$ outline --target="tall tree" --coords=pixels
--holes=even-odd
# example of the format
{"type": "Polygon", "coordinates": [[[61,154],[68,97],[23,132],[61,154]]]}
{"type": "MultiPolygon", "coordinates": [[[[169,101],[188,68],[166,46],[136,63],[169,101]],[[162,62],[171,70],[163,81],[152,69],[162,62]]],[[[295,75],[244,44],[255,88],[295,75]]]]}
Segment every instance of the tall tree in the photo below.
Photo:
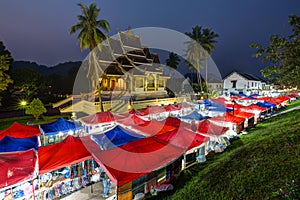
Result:
{"type": "Polygon", "coordinates": [[[178,64],[179,66],[180,59],[178,55],[176,53],[172,52],[169,54],[168,60],[167,58],[166,61],[166,65],[174,69],[177,69],[178,64]]]}
{"type": "Polygon", "coordinates": [[[32,96],[37,94],[40,89],[40,91],[45,88],[45,81],[43,76],[37,72],[29,68],[19,68],[11,71],[11,74],[10,72],[11,77],[14,81],[13,87],[14,91],[18,91],[22,96],[22,98],[28,99],[28,100],[32,98],[32,96]]]}
{"type": "Polygon", "coordinates": [[[101,50],[101,43],[108,37],[102,30],[106,32],[110,32],[110,27],[108,21],[104,20],[99,20],[97,19],[101,10],[97,8],[96,3],[89,4],[89,8],[81,3],[77,5],[81,8],[82,14],[77,16],[79,21],[69,29],[69,33],[72,34],[78,31],[80,31],[78,35],[77,40],[80,44],[80,49],[85,49],[89,48],[90,52],[89,57],[89,65],[87,75],[88,78],[92,80],[93,84],[97,89],[99,95],[100,107],[100,111],[104,111],[101,94],[101,89],[99,81],[99,72],[102,71],[96,60],[93,50],[97,47],[101,50]]]}
{"type": "Polygon", "coordinates": [[[296,87],[300,88],[300,25],[300,17],[295,15],[290,15],[288,21],[292,29],[292,34],[287,37],[282,37],[278,35],[272,35],[270,38],[270,42],[268,46],[264,47],[260,45],[256,44],[251,44],[250,47],[258,50],[252,56],[256,58],[260,58],[262,62],[267,62],[268,64],[265,68],[261,70],[262,75],[270,80],[271,82],[279,84],[285,87],[296,87]]]}
{"type": "MultiPolygon", "coordinates": [[[[14,82],[13,81],[10,77],[6,72],[8,71],[11,64],[13,60],[13,59],[11,56],[9,51],[7,50],[6,49],[2,42],[0,40],[0,92],[5,91],[10,83],[14,82]]],[[[0,97],[0,104],[1,106],[1,101],[2,97],[0,97]]]]}
{"type": "Polygon", "coordinates": [[[47,111],[42,102],[39,98],[34,98],[30,104],[26,107],[25,112],[26,114],[30,114],[34,116],[35,119],[38,119],[41,115],[47,111]]]}
{"type": "Polygon", "coordinates": [[[202,62],[205,61],[206,72],[205,76],[205,80],[207,83],[207,62],[208,56],[212,54],[212,52],[215,48],[214,45],[217,41],[214,39],[220,36],[214,32],[210,29],[208,28],[202,29],[202,27],[197,25],[196,26],[192,28],[192,32],[186,32],[185,34],[191,38],[192,40],[188,42],[187,54],[187,58],[189,65],[193,68],[199,73],[198,75],[198,79],[201,89],[202,90],[203,90],[201,80],[200,69],[204,67],[203,66],[202,62]]]}

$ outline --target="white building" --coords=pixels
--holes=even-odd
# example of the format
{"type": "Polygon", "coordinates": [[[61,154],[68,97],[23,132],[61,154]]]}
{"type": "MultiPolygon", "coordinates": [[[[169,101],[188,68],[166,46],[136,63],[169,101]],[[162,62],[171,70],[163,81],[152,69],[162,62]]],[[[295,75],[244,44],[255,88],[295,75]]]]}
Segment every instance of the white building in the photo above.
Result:
{"type": "Polygon", "coordinates": [[[254,93],[261,94],[262,90],[263,90],[263,86],[265,83],[263,80],[253,75],[244,73],[241,73],[234,71],[233,72],[226,76],[223,80],[223,92],[228,95],[231,93],[237,94],[242,93],[249,95],[254,93]]]}

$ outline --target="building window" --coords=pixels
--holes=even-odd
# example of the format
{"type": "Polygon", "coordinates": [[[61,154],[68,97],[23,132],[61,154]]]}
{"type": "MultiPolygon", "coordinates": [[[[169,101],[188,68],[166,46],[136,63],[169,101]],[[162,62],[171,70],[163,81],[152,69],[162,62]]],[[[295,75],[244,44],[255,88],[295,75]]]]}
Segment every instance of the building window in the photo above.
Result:
{"type": "Polygon", "coordinates": [[[236,88],[236,86],[237,80],[233,80],[232,82],[231,80],[232,86],[232,88],[236,88]]]}
{"type": "Polygon", "coordinates": [[[143,78],[137,78],[136,81],[136,88],[143,88],[143,78]]]}
{"type": "Polygon", "coordinates": [[[158,80],[158,87],[164,87],[164,80],[158,80]]]}
{"type": "Polygon", "coordinates": [[[252,82],[252,87],[254,87],[254,82],[252,82]]]}

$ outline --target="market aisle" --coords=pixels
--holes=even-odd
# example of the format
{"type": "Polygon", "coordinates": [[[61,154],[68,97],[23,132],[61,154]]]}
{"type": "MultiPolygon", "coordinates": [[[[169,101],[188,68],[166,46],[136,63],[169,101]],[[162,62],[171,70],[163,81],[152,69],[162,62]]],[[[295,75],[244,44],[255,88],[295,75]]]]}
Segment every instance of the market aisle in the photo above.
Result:
{"type": "Polygon", "coordinates": [[[111,185],[111,187],[109,197],[105,198],[102,197],[103,190],[103,186],[102,182],[98,182],[94,184],[93,185],[93,193],[91,193],[91,186],[86,187],[71,194],[63,198],[60,199],[65,200],[94,200],[111,199],[110,196],[111,198],[114,194],[116,190],[116,188],[114,184],[111,185]]]}

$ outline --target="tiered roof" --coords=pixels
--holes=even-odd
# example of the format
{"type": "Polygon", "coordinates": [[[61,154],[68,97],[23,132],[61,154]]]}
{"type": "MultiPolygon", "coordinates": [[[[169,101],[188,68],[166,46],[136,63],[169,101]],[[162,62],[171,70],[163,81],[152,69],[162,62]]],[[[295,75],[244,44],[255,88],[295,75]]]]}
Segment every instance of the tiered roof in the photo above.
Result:
{"type": "Polygon", "coordinates": [[[159,60],[158,55],[150,52],[149,48],[143,47],[141,42],[140,37],[137,36],[130,30],[118,33],[118,38],[109,38],[103,46],[101,50],[96,50],[96,57],[99,62],[100,66],[104,68],[107,75],[123,75],[128,71],[134,75],[144,75],[148,72],[153,73],[163,74],[162,66],[159,64],[159,60]]]}

